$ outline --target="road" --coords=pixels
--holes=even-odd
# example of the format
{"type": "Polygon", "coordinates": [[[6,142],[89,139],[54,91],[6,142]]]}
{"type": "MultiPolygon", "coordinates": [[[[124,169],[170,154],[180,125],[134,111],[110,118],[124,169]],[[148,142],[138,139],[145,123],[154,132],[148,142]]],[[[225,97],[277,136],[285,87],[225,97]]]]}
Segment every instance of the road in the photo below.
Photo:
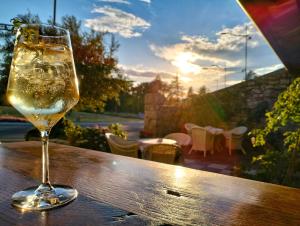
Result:
{"type": "MultiPolygon", "coordinates": [[[[24,140],[24,137],[27,132],[33,128],[32,124],[30,123],[18,122],[0,122],[0,141],[4,142],[7,141],[19,141],[24,140]]],[[[142,121],[130,122],[122,122],[123,128],[124,130],[128,132],[128,139],[135,140],[133,139],[138,139],[139,133],[143,128],[144,124],[145,123],[141,120],[142,121]]],[[[105,127],[111,124],[111,122],[109,123],[101,122],[103,123],[78,123],[80,126],[85,127],[94,127],[98,126],[105,127]]]]}

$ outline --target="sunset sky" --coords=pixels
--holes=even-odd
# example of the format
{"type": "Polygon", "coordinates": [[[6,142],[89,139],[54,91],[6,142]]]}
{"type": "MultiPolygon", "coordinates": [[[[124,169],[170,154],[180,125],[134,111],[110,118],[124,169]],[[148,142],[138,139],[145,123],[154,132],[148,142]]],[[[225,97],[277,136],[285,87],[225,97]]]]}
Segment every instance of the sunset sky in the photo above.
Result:
{"type": "MultiPolygon", "coordinates": [[[[283,67],[276,55],[246,16],[235,0],[101,0],[57,0],[57,20],[66,15],[74,15],[82,21],[82,28],[87,29],[93,28],[98,31],[108,31],[115,34],[120,46],[117,56],[119,60],[120,67],[128,77],[136,82],[151,81],[159,74],[163,80],[170,81],[177,73],[185,89],[191,86],[196,90],[204,84],[211,91],[225,87],[224,71],[223,67],[227,67],[227,86],[240,82],[244,76],[243,70],[244,64],[244,38],[230,35],[221,35],[222,31],[237,34],[244,34],[246,24],[252,37],[249,41],[248,70],[252,70],[261,75],[267,72],[283,67]]],[[[10,0],[2,3],[0,18],[0,23],[9,23],[10,19],[21,13],[26,13],[29,9],[32,14],[38,14],[45,23],[52,15],[52,0],[10,0]]]]}

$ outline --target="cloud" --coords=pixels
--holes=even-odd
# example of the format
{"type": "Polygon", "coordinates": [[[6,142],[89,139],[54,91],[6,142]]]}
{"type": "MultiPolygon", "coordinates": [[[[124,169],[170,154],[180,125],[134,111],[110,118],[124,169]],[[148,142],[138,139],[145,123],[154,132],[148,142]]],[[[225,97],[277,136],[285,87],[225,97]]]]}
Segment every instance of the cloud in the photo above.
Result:
{"type": "Polygon", "coordinates": [[[148,4],[151,4],[151,0],[141,0],[139,1],[144,2],[148,4]]]}
{"type": "MultiPolygon", "coordinates": [[[[201,73],[203,67],[215,64],[225,65],[228,67],[234,67],[241,66],[242,62],[243,62],[241,58],[237,53],[244,49],[245,43],[245,38],[237,35],[245,35],[245,24],[243,25],[238,25],[232,28],[223,28],[219,31],[215,33],[215,39],[206,37],[202,35],[182,35],[180,41],[175,44],[164,46],[159,46],[154,44],[150,44],[150,48],[155,55],[169,62],[178,69],[181,73],[188,74],[197,74],[201,73]]],[[[248,48],[254,48],[258,47],[260,43],[258,40],[262,37],[251,24],[246,24],[248,28],[248,34],[252,36],[248,43],[248,48]]]]}
{"type": "Polygon", "coordinates": [[[259,68],[253,71],[257,74],[260,75],[264,75],[271,72],[285,67],[284,66],[283,64],[274,64],[276,65],[272,65],[267,67],[259,68]]]}
{"type": "Polygon", "coordinates": [[[169,45],[164,45],[150,44],[149,47],[154,55],[164,60],[174,67],[179,73],[181,77],[188,77],[190,80],[186,82],[185,87],[193,86],[195,90],[200,86],[204,85],[211,91],[225,87],[225,79],[227,87],[242,81],[244,76],[242,69],[244,68],[245,28],[246,24],[248,28],[247,34],[252,37],[248,42],[248,70],[253,70],[260,75],[267,73],[282,67],[282,64],[276,64],[277,60],[275,58],[274,65],[262,68],[257,68],[263,65],[270,65],[269,61],[265,60],[265,56],[269,57],[271,52],[265,52],[269,48],[262,36],[251,24],[248,23],[229,28],[224,27],[218,31],[210,38],[203,35],[193,35],[181,34],[179,42],[169,45]],[[225,77],[225,66],[226,68],[226,80],[225,77]]]}
{"type": "MultiPolygon", "coordinates": [[[[217,79],[220,79],[220,75],[223,72],[213,71],[208,71],[210,70],[204,71],[199,75],[191,75],[187,76],[180,74],[168,72],[154,68],[147,68],[142,65],[132,66],[119,64],[119,68],[121,72],[136,84],[144,82],[149,82],[154,80],[158,75],[165,82],[169,83],[173,80],[175,76],[179,76],[179,80],[183,86],[183,87],[186,92],[191,85],[196,91],[200,86],[204,85],[211,91],[216,90],[216,84],[217,79]]],[[[219,80],[219,88],[222,88],[223,84],[219,80]]],[[[238,81],[233,81],[236,83],[238,81]]]]}
{"type": "Polygon", "coordinates": [[[122,64],[118,66],[123,73],[123,74],[133,80],[133,81],[146,82],[152,81],[154,79],[158,76],[160,76],[162,80],[167,81],[171,81],[169,80],[173,79],[176,74],[164,71],[151,68],[147,68],[142,65],[134,66],[122,65],[122,64]]]}
{"type": "Polygon", "coordinates": [[[97,31],[107,31],[112,33],[116,33],[123,37],[128,38],[137,37],[141,36],[143,31],[151,27],[151,24],[146,21],[145,20],[130,13],[125,12],[119,9],[114,8],[107,6],[102,7],[95,7],[92,11],[92,13],[98,13],[104,15],[93,19],[85,19],[85,26],[93,29],[97,31]]]}
{"type": "Polygon", "coordinates": [[[132,4],[128,1],[124,0],[99,0],[100,2],[113,3],[127,4],[129,5],[132,4]]]}

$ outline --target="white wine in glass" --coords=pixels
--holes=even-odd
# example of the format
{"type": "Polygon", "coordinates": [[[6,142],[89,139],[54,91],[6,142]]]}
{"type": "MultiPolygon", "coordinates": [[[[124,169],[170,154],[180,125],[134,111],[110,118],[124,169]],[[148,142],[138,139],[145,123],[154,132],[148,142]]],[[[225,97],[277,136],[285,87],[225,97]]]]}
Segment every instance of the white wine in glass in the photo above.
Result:
{"type": "Polygon", "coordinates": [[[33,124],[41,132],[42,146],[42,174],[43,176],[41,185],[29,188],[16,193],[12,197],[12,205],[22,209],[35,210],[45,210],[64,205],[75,199],[78,194],[75,188],[63,185],[51,185],[49,178],[48,139],[51,128],[79,101],[79,92],[70,39],[68,31],[59,27],[47,25],[28,24],[30,25],[23,25],[19,28],[17,33],[7,90],[7,95],[9,102],[33,124]]]}

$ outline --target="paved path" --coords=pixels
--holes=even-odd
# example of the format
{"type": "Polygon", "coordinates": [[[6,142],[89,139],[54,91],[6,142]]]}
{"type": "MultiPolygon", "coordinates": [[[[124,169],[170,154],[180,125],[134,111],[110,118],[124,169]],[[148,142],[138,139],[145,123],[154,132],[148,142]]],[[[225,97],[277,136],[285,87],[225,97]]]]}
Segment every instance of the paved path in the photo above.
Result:
{"type": "Polygon", "coordinates": [[[33,127],[30,123],[18,122],[0,122],[0,141],[11,140],[24,140],[24,137],[27,132],[33,128],[33,127]]]}
{"type": "MultiPolygon", "coordinates": [[[[27,132],[33,128],[32,124],[30,123],[18,122],[0,122],[0,141],[7,141],[24,140],[24,137],[27,132]]],[[[138,139],[139,135],[139,131],[143,129],[144,124],[143,121],[139,121],[135,122],[124,122],[122,123],[123,127],[124,130],[128,132],[128,138],[131,139],[138,139]]],[[[112,123],[108,123],[102,122],[104,123],[79,123],[80,126],[85,127],[95,127],[98,125],[102,127],[106,127],[112,123]]]]}

